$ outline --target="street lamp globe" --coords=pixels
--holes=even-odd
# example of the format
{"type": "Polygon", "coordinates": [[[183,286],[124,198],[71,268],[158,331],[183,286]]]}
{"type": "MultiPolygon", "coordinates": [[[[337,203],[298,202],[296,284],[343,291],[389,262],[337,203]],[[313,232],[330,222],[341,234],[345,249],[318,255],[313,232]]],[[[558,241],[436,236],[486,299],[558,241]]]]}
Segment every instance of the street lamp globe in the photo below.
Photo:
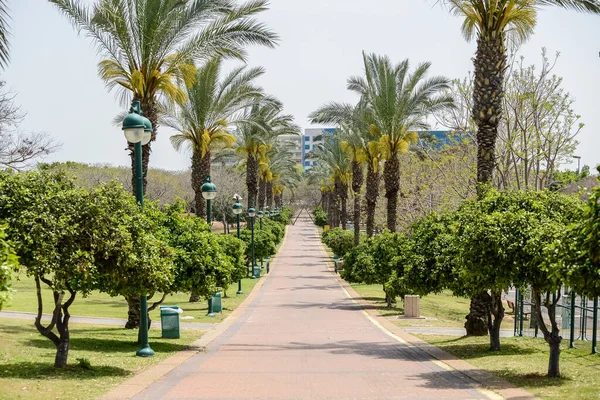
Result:
{"type": "Polygon", "coordinates": [[[242,213],[243,211],[243,207],[241,203],[237,202],[235,203],[234,203],[232,207],[233,213],[233,214],[238,215],[242,213]]]}
{"type": "Polygon", "coordinates": [[[256,212],[254,208],[249,208],[248,211],[248,216],[250,217],[254,217],[256,216],[256,212]]]}
{"type": "Polygon", "coordinates": [[[216,185],[211,182],[210,176],[207,176],[206,181],[207,182],[202,185],[201,190],[203,198],[207,200],[211,200],[215,198],[216,197],[217,191],[216,185]]]}
{"type": "Polygon", "coordinates": [[[123,120],[122,129],[126,138],[128,142],[132,143],[136,143],[141,142],[144,136],[144,130],[145,126],[144,122],[145,118],[132,110],[123,120]]]}
{"type": "Polygon", "coordinates": [[[270,212],[267,210],[265,213],[266,217],[268,218],[270,216],[270,212]]]}
{"type": "Polygon", "coordinates": [[[263,211],[261,209],[259,212],[258,210],[257,217],[260,219],[262,219],[264,215],[263,211]]]}
{"type": "Polygon", "coordinates": [[[152,130],[153,130],[151,121],[147,118],[146,117],[142,117],[144,121],[144,133],[141,140],[141,144],[144,145],[148,144],[150,142],[152,134],[152,130]]]}

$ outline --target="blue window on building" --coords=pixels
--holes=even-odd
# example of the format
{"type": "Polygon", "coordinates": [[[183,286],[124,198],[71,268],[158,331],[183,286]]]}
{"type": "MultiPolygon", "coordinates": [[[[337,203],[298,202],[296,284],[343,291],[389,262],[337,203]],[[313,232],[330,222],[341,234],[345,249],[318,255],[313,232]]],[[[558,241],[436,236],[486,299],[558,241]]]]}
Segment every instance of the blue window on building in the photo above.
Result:
{"type": "Polygon", "coordinates": [[[304,136],[304,140],[305,142],[310,141],[310,137],[308,136],[304,136]]]}
{"type": "Polygon", "coordinates": [[[312,166],[315,166],[316,165],[316,161],[312,161],[312,166]]]}
{"type": "Polygon", "coordinates": [[[308,145],[305,145],[305,150],[310,150],[310,145],[306,144],[308,145]]]}
{"type": "Polygon", "coordinates": [[[305,161],[304,163],[305,167],[311,166],[310,165],[310,161],[305,161]]]}

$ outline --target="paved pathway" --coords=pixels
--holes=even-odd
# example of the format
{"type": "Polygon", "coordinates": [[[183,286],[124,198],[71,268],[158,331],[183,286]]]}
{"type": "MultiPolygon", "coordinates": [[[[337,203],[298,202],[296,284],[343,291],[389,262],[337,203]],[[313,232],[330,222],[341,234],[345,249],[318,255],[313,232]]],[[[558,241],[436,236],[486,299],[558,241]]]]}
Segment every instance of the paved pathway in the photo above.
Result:
{"type": "Polygon", "coordinates": [[[254,300],[239,319],[226,331],[208,346],[207,351],[194,356],[137,395],[135,399],[481,399],[488,398],[473,388],[468,378],[433,361],[429,355],[418,348],[406,346],[383,332],[370,321],[356,303],[349,299],[327,267],[316,231],[310,221],[299,219],[295,227],[290,225],[288,235],[269,277],[254,300]]]}

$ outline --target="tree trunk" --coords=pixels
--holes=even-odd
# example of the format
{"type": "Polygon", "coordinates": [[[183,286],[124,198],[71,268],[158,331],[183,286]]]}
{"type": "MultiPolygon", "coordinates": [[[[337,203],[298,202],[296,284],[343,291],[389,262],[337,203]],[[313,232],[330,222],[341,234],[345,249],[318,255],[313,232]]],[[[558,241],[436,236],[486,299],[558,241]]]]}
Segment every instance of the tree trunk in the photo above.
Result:
{"type": "Polygon", "coordinates": [[[263,178],[259,178],[258,200],[258,206],[257,213],[259,209],[260,210],[264,209],[266,204],[266,182],[263,178]]]}
{"type": "Polygon", "coordinates": [[[353,213],[354,235],[354,243],[356,247],[360,241],[360,230],[361,208],[361,190],[363,182],[363,172],[362,167],[358,161],[354,160],[352,163],[352,188],[354,195],[353,213]]]}
{"type": "Polygon", "coordinates": [[[198,302],[201,300],[201,296],[199,295],[197,291],[193,290],[190,295],[189,301],[190,303],[194,302],[198,302]]]}
{"type": "Polygon", "coordinates": [[[128,319],[125,325],[125,329],[135,329],[139,328],[140,324],[140,298],[133,296],[124,296],[128,304],[128,319]]]}
{"type": "Polygon", "coordinates": [[[504,80],[507,62],[506,50],[504,46],[505,34],[498,34],[494,37],[479,36],[477,42],[477,49],[474,63],[473,117],[478,129],[476,137],[478,149],[477,158],[477,182],[487,184],[491,182],[495,165],[495,145],[498,132],[498,127],[502,114],[502,103],[504,95],[504,80]]]}
{"type": "Polygon", "coordinates": [[[347,206],[348,188],[347,184],[340,183],[340,188],[340,222],[342,226],[342,229],[346,230],[347,228],[347,206]]]}
{"type": "Polygon", "coordinates": [[[562,340],[562,336],[553,336],[547,340],[550,348],[550,354],[548,368],[548,377],[556,378],[560,377],[560,367],[559,363],[560,359],[560,345],[562,340]]]}
{"type": "Polygon", "coordinates": [[[269,180],[266,184],[266,205],[271,211],[273,208],[274,197],[273,192],[273,182],[269,180]]]}
{"type": "Polygon", "coordinates": [[[70,338],[61,338],[59,343],[56,347],[57,351],[56,351],[54,367],[57,368],[62,368],[66,367],[68,359],[69,348],[70,344],[70,338]]]}
{"type": "Polygon", "coordinates": [[[201,188],[204,183],[205,179],[204,171],[202,169],[203,164],[200,151],[194,149],[192,154],[191,175],[191,185],[194,192],[195,213],[198,217],[202,218],[206,218],[206,208],[205,201],[201,193],[201,188]]]}
{"type": "MultiPolygon", "coordinates": [[[[248,194],[247,205],[247,211],[251,208],[256,208],[257,203],[258,185],[258,159],[254,156],[249,154],[247,157],[246,169],[246,182],[248,194]]],[[[248,228],[252,228],[252,218],[249,218],[247,222],[248,228]]]]}
{"type": "Polygon", "coordinates": [[[379,186],[380,174],[374,170],[371,162],[369,162],[368,173],[367,171],[366,193],[367,215],[366,226],[367,236],[372,237],[374,233],[374,223],[376,206],[379,193],[379,186]]]}
{"type": "Polygon", "coordinates": [[[487,318],[490,313],[491,296],[486,292],[481,292],[471,298],[470,308],[470,312],[466,317],[465,329],[468,336],[484,336],[488,334],[487,318]]]}
{"type": "Polygon", "coordinates": [[[488,316],[488,328],[490,336],[490,351],[500,351],[500,334],[501,324],[504,317],[504,308],[502,304],[502,292],[492,292],[491,297],[491,302],[492,306],[490,310],[490,314],[488,316]]]}
{"type": "Polygon", "coordinates": [[[392,232],[396,232],[397,203],[399,188],[399,162],[398,155],[393,155],[388,159],[386,160],[384,170],[384,180],[386,192],[385,196],[387,199],[387,228],[392,232]]]}

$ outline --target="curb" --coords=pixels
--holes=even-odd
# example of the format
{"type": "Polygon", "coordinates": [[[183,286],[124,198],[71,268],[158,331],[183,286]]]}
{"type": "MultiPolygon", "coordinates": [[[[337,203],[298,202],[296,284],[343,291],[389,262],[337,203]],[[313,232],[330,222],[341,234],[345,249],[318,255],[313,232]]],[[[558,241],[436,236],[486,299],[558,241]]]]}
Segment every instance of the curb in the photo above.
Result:
{"type": "Polygon", "coordinates": [[[393,324],[376,310],[371,308],[371,304],[360,296],[348,283],[335,273],[333,264],[322,243],[320,243],[322,252],[327,258],[327,267],[348,296],[361,307],[364,314],[375,326],[389,336],[410,347],[418,348],[431,356],[435,364],[447,370],[454,370],[466,376],[478,384],[476,389],[491,399],[524,400],[541,400],[528,392],[515,386],[507,381],[479,368],[473,366],[467,362],[453,355],[410,334],[401,328],[393,324]]]}
{"type": "MultiPolygon", "coordinates": [[[[260,281],[254,287],[250,293],[242,303],[226,318],[214,328],[210,330],[200,338],[189,345],[188,349],[179,352],[127,380],[99,398],[101,400],[124,400],[129,399],[140,393],[144,390],[151,384],[157,381],[198,353],[203,352],[205,348],[233,325],[245,312],[248,307],[254,300],[270,275],[261,275],[260,281]]],[[[271,268],[278,260],[280,251],[271,259],[271,268]]],[[[283,247],[287,240],[287,227],[286,225],[285,235],[279,249],[283,247]]]]}

